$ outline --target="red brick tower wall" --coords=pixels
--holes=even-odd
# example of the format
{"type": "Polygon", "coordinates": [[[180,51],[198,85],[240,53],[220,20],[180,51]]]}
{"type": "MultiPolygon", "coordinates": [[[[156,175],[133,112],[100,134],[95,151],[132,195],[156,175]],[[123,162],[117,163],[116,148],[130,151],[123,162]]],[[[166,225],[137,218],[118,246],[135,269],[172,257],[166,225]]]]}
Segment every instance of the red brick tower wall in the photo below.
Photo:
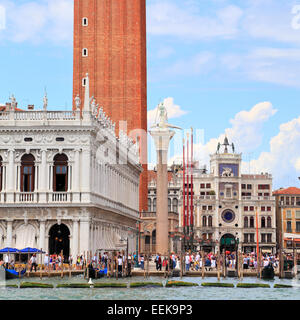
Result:
{"type": "MultiPolygon", "coordinates": [[[[142,129],[147,133],[147,72],[146,49],[146,0],[74,0],[74,58],[73,91],[73,102],[76,95],[79,94],[82,102],[84,101],[84,89],[82,81],[86,74],[89,73],[90,83],[90,95],[95,97],[98,104],[102,106],[107,115],[116,123],[117,131],[119,127],[119,121],[127,121],[127,134],[136,129],[142,129]],[[82,53],[83,48],[88,49],[88,56],[83,58],[82,53]],[[88,18],[88,26],[83,26],[83,18],[88,18]]],[[[147,210],[147,191],[148,187],[147,178],[147,142],[145,136],[141,145],[143,156],[143,165],[144,171],[141,176],[140,193],[140,210],[147,210]]],[[[132,138],[136,138],[136,133],[131,133],[132,138]]]]}

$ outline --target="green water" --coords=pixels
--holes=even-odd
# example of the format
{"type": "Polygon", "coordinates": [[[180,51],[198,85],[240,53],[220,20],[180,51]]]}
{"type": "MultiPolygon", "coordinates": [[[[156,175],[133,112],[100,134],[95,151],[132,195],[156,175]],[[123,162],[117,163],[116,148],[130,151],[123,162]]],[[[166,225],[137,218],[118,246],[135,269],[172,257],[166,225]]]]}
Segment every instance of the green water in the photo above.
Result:
{"type": "MultiPolygon", "coordinates": [[[[264,281],[253,278],[245,278],[242,280],[231,278],[221,279],[221,283],[232,283],[236,286],[237,283],[265,283],[269,284],[271,288],[227,288],[193,287],[159,288],[106,288],[68,289],[64,288],[44,289],[26,289],[0,288],[0,300],[300,300],[300,280],[276,279],[272,281],[264,281]],[[293,285],[293,288],[273,289],[274,283],[279,284],[293,285]]],[[[34,282],[50,283],[55,286],[60,283],[83,283],[88,282],[81,276],[71,278],[65,277],[64,279],[58,278],[44,278],[41,280],[38,278],[25,278],[20,280],[12,280],[5,282],[8,284],[18,284],[25,281],[34,282]]],[[[145,280],[143,277],[134,277],[132,278],[115,280],[115,279],[100,279],[93,282],[120,282],[124,283],[149,281],[165,283],[165,279],[157,277],[151,277],[145,280]]],[[[192,282],[200,284],[204,282],[217,282],[217,278],[208,278],[184,277],[183,279],[177,278],[173,278],[168,280],[180,280],[188,282],[192,282]]]]}

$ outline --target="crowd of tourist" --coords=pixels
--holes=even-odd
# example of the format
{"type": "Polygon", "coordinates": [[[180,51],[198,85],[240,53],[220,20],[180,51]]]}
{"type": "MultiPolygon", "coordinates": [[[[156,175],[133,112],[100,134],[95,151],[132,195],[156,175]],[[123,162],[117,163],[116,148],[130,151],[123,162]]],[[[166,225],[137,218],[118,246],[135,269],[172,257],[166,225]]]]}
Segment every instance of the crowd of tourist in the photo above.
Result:
{"type": "MultiPolygon", "coordinates": [[[[47,254],[43,255],[43,259],[42,263],[44,271],[59,271],[63,270],[65,265],[76,270],[83,270],[88,266],[91,268],[102,270],[106,269],[114,263],[117,270],[121,273],[126,265],[126,270],[131,270],[135,267],[144,270],[147,257],[149,258],[149,262],[154,262],[157,271],[167,271],[181,268],[181,256],[172,252],[169,257],[158,254],[149,256],[147,255],[134,253],[127,256],[124,252],[102,252],[90,257],[79,255],[74,259],[71,255],[67,258],[62,255],[55,254],[51,255],[47,254]]],[[[187,252],[182,255],[183,260],[182,262],[185,271],[198,271],[202,270],[203,263],[206,271],[210,271],[217,270],[218,266],[222,268],[225,262],[228,269],[236,269],[237,265],[237,259],[236,252],[226,252],[226,261],[223,254],[218,258],[216,254],[212,252],[206,252],[202,258],[202,252],[187,252]]],[[[253,270],[257,269],[257,254],[253,252],[251,253],[245,253],[240,256],[242,266],[244,270],[253,270]]],[[[279,256],[275,254],[270,254],[264,253],[261,258],[261,268],[271,264],[275,269],[279,267],[279,256]]],[[[41,258],[34,253],[26,263],[31,271],[37,271],[38,267],[41,263],[41,258]]],[[[14,269],[15,261],[8,255],[4,255],[4,260],[0,260],[0,265],[4,265],[6,269],[14,269]]],[[[292,267],[294,261],[292,254],[284,254],[285,269],[288,270],[292,267]]]]}

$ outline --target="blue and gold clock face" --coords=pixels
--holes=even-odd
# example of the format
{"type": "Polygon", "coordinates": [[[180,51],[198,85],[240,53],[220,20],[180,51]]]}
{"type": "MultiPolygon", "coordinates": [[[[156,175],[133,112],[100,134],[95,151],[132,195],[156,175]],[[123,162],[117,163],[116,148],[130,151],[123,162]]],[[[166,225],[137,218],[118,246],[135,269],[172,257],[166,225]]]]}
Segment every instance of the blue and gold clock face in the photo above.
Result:
{"type": "Polygon", "coordinates": [[[231,210],[225,210],[224,212],[223,210],[222,217],[223,221],[227,223],[230,223],[234,221],[235,217],[235,213],[231,210]]]}

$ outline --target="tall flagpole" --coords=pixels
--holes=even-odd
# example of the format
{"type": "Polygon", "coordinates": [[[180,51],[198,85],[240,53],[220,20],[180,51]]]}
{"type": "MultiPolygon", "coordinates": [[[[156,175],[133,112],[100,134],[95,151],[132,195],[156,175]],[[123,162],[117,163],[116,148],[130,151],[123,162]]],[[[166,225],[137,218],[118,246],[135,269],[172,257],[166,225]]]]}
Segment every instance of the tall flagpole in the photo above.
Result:
{"type": "Polygon", "coordinates": [[[185,159],[185,139],[183,139],[183,223],[184,243],[184,249],[185,251],[185,247],[186,227],[186,209],[185,202],[186,198],[185,193],[185,159]]]}
{"type": "Polygon", "coordinates": [[[257,249],[256,247],[257,255],[257,262],[258,272],[260,272],[260,267],[261,269],[260,262],[260,257],[259,244],[259,240],[258,223],[258,207],[256,207],[256,235],[257,249]]]}
{"type": "Polygon", "coordinates": [[[193,247],[194,231],[194,209],[193,202],[194,198],[193,183],[193,128],[191,128],[191,169],[190,167],[191,173],[191,224],[191,247],[193,247]]]}
{"type": "MultiPolygon", "coordinates": [[[[187,134],[187,233],[188,239],[190,236],[190,227],[189,229],[190,223],[190,218],[189,195],[190,188],[189,187],[189,134],[187,134]]],[[[189,241],[188,242],[189,244],[189,241]]]]}

